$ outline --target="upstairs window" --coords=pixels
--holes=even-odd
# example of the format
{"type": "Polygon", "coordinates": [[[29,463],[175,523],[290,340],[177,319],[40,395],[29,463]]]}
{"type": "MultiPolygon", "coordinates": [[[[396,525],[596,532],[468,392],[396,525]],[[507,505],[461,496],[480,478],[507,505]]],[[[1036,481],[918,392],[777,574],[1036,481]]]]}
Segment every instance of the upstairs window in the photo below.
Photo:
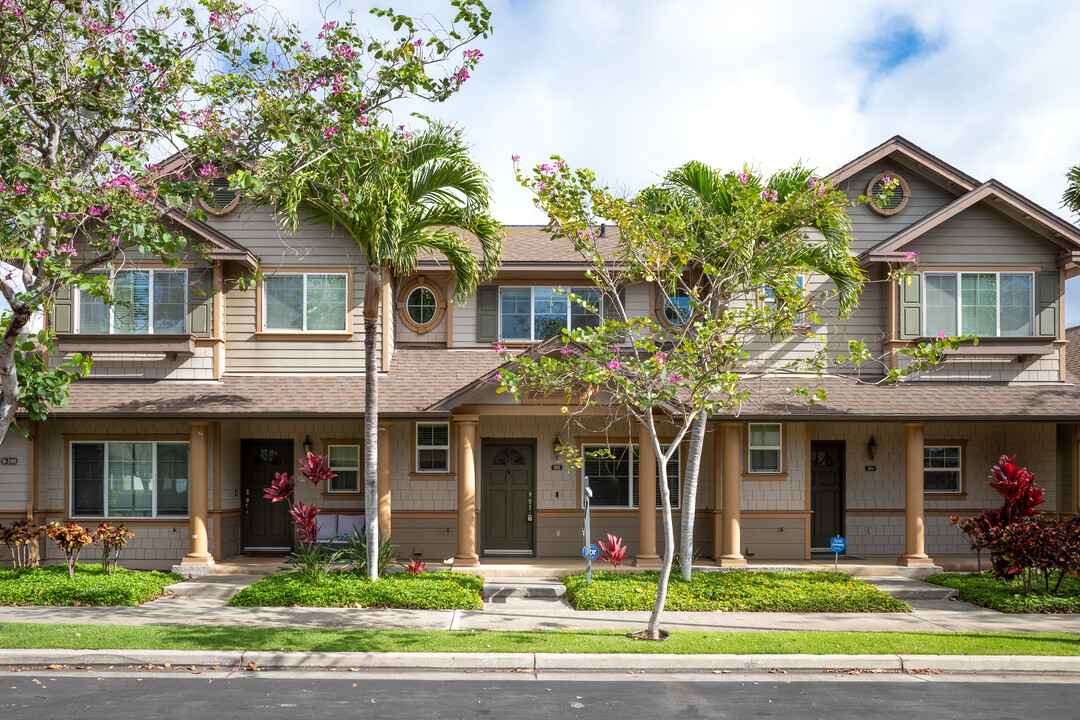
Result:
{"type": "Polygon", "coordinates": [[[269,331],[320,331],[324,332],[345,331],[348,308],[348,276],[344,273],[304,273],[294,274],[281,273],[266,277],[264,284],[263,329],[269,331]]]}
{"type": "MultiPolygon", "coordinates": [[[[501,287],[499,296],[500,337],[504,340],[537,341],[559,335],[564,328],[575,329],[586,327],[599,327],[602,315],[590,311],[570,300],[567,296],[550,287],[501,287]]],[[[602,298],[598,288],[571,288],[571,292],[599,310],[602,298]]]]}
{"type": "Polygon", "coordinates": [[[660,317],[661,323],[670,327],[679,327],[687,323],[692,313],[689,294],[684,290],[678,289],[669,295],[658,291],[658,296],[662,302],[660,317]]]}
{"type": "Polygon", "coordinates": [[[187,269],[122,269],[113,274],[115,303],[109,304],[84,292],[78,292],[77,332],[89,334],[182,334],[188,332],[188,294],[187,269]]]}
{"type": "Polygon", "coordinates": [[[943,334],[949,337],[972,334],[984,337],[1026,337],[1034,335],[1034,273],[986,272],[951,272],[947,273],[927,272],[924,276],[925,336],[943,334]]]}

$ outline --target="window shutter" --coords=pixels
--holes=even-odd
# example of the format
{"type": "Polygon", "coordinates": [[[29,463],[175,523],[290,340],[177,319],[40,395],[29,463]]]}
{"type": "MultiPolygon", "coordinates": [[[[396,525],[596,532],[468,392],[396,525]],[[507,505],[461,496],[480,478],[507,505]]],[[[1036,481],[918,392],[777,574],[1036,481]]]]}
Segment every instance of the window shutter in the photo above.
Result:
{"type": "Polygon", "coordinates": [[[74,333],[74,294],[76,290],[68,285],[61,285],[55,294],[53,310],[50,320],[51,327],[55,333],[74,333]]]}
{"type": "Polygon", "coordinates": [[[498,286],[481,286],[477,288],[476,297],[477,314],[476,319],[476,342],[496,342],[498,339],[498,286]]]}
{"type": "Polygon", "coordinates": [[[188,332],[199,337],[211,337],[213,333],[212,308],[213,289],[211,283],[212,269],[194,269],[189,271],[188,320],[188,332]]]}
{"type": "Polygon", "coordinates": [[[922,336],[922,318],[921,295],[922,273],[914,273],[900,281],[899,328],[900,339],[913,339],[922,336]]]}
{"type": "Polygon", "coordinates": [[[1059,273],[1054,271],[1036,273],[1036,320],[1035,335],[1042,337],[1056,337],[1058,333],[1059,292],[1059,273]]]}
{"type": "MultiPolygon", "coordinates": [[[[620,321],[617,305],[605,294],[602,301],[602,311],[604,320],[614,319],[620,321]]],[[[619,299],[624,309],[626,308],[626,300],[625,287],[618,289],[619,299]]]]}

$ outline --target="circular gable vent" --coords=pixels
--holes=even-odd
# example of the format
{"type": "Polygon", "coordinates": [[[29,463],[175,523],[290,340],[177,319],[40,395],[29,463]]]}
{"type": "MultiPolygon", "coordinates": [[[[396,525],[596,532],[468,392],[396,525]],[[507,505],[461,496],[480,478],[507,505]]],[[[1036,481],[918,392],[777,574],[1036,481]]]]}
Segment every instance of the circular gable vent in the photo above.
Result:
{"type": "Polygon", "coordinates": [[[867,187],[866,194],[869,199],[868,206],[876,213],[883,216],[889,216],[897,213],[905,207],[910,198],[910,190],[905,180],[895,172],[884,172],[874,177],[867,187]]]}

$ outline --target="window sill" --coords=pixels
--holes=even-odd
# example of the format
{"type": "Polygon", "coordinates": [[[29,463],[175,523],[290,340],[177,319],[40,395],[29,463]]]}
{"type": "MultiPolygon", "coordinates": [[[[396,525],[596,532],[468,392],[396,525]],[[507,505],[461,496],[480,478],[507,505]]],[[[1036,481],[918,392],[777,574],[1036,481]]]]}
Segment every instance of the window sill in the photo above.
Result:
{"type": "Polygon", "coordinates": [[[323,499],[364,499],[364,493],[362,490],[352,491],[336,491],[324,490],[323,495],[323,499]]]}
{"type": "Polygon", "coordinates": [[[348,331],[312,332],[296,331],[261,331],[255,333],[257,341],[284,341],[317,342],[323,341],[330,342],[345,342],[353,340],[354,332],[348,331]]]}
{"type": "Polygon", "coordinates": [[[953,491],[930,491],[924,490],[924,501],[935,500],[962,500],[967,499],[968,493],[963,491],[959,492],[953,491]]]}
{"type": "Polygon", "coordinates": [[[456,473],[437,473],[411,472],[409,476],[411,481],[447,481],[456,480],[457,476],[456,473]]]}
{"type": "Polygon", "coordinates": [[[775,473],[756,473],[746,472],[742,474],[742,481],[772,481],[770,482],[784,481],[788,480],[789,473],[785,472],[775,473]]]}
{"type": "MultiPolygon", "coordinates": [[[[964,342],[955,350],[947,347],[942,353],[946,356],[1013,356],[1017,355],[1038,356],[1046,356],[1054,353],[1053,341],[1057,338],[1043,337],[988,337],[979,339],[979,345],[974,345],[969,342],[964,342]]],[[[934,342],[937,338],[918,338],[918,342],[934,342]]]]}
{"type": "Polygon", "coordinates": [[[56,345],[61,352],[76,352],[110,354],[115,353],[161,353],[194,355],[196,340],[193,334],[91,334],[56,334],[56,345]]]}

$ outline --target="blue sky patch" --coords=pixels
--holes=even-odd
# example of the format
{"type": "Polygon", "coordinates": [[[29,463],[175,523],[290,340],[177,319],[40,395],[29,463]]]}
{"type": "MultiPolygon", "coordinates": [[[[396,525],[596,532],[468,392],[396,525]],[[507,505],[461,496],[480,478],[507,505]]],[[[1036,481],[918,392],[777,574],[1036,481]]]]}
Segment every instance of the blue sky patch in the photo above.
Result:
{"type": "Polygon", "coordinates": [[[887,75],[904,65],[928,56],[940,50],[944,44],[943,38],[932,38],[920,31],[909,17],[894,17],[885,20],[872,39],[860,45],[858,51],[861,62],[875,75],[887,75]]]}

